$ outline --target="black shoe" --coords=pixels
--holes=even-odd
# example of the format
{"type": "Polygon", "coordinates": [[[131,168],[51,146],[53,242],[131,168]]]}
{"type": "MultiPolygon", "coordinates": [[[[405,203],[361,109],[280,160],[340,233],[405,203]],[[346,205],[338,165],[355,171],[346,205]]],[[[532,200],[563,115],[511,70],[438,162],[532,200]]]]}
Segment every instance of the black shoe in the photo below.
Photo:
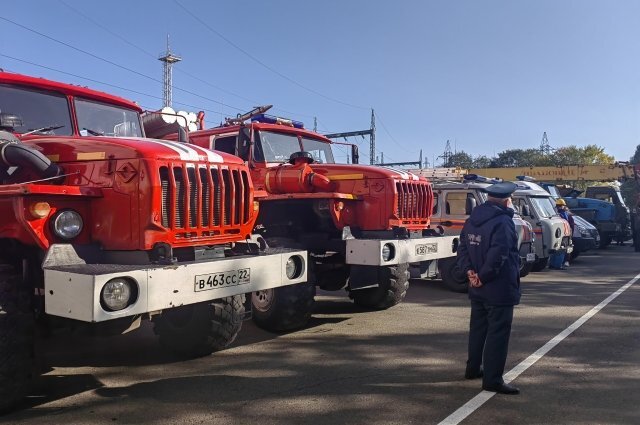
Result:
{"type": "Polygon", "coordinates": [[[484,386],[483,384],[483,390],[499,393],[501,394],[516,395],[520,393],[519,389],[517,387],[504,383],[501,384],[493,386],[484,386]]]}
{"type": "Polygon", "coordinates": [[[481,366],[480,368],[477,372],[473,372],[468,369],[465,372],[465,379],[476,379],[481,378],[484,376],[483,369],[481,366]]]}

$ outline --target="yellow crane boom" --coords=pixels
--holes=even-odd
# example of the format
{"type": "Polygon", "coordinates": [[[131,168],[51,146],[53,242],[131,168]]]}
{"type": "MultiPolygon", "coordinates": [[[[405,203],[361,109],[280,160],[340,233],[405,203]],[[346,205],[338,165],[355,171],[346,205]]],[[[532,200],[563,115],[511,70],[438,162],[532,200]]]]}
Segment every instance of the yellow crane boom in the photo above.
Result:
{"type": "Polygon", "coordinates": [[[632,165],[621,163],[606,165],[584,165],[562,166],[524,167],[500,168],[490,168],[468,169],[468,173],[480,175],[491,178],[500,178],[506,181],[511,181],[516,180],[516,176],[524,175],[533,177],[540,181],[556,182],[575,181],[618,181],[630,178],[634,178],[634,168],[632,165]]]}

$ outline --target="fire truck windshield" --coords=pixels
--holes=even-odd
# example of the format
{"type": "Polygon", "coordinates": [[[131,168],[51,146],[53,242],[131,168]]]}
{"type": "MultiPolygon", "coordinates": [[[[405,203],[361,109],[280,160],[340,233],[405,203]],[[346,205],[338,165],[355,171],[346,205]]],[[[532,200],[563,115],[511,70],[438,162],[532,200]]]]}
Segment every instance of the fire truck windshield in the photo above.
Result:
{"type": "Polygon", "coordinates": [[[316,163],[335,163],[331,148],[331,145],[325,142],[313,139],[302,137],[302,142],[303,150],[307,152],[311,153],[316,163]]]}
{"type": "Polygon", "coordinates": [[[330,144],[314,139],[304,137],[300,138],[294,134],[290,134],[265,131],[258,131],[256,139],[257,153],[256,160],[263,161],[270,163],[283,163],[288,162],[292,153],[302,151],[310,152],[316,163],[334,163],[334,160],[330,144]],[[264,156],[260,159],[260,153],[264,156]]]}
{"type": "Polygon", "coordinates": [[[76,98],[75,105],[78,123],[78,127],[82,136],[97,135],[101,135],[113,137],[142,137],[139,114],[136,111],[99,102],[76,98]]]}
{"type": "Polygon", "coordinates": [[[59,135],[71,135],[73,131],[67,98],[63,95],[52,92],[40,91],[23,87],[0,85],[0,121],[6,129],[19,133],[25,133],[36,130],[41,129],[40,134],[59,135]]]}

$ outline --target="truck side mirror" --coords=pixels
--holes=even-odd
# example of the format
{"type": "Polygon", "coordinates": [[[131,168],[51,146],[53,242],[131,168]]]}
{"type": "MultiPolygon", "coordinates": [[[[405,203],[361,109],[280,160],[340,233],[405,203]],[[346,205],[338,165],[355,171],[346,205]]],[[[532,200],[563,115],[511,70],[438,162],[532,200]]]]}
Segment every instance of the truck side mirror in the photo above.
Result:
{"type": "Polygon", "coordinates": [[[248,162],[249,159],[249,151],[251,139],[249,128],[243,127],[240,131],[238,136],[237,143],[237,156],[248,162]]]}
{"type": "Polygon", "coordinates": [[[359,155],[358,146],[356,145],[351,145],[351,150],[352,164],[358,164],[359,162],[359,155]]]}
{"type": "Polygon", "coordinates": [[[528,205],[524,204],[521,207],[521,212],[523,216],[530,217],[530,210],[528,205]]]}
{"type": "Polygon", "coordinates": [[[475,198],[469,197],[467,199],[466,197],[465,208],[465,213],[466,215],[470,215],[473,209],[477,206],[477,202],[475,198]]]}
{"type": "Polygon", "coordinates": [[[186,130],[181,126],[178,126],[178,141],[181,143],[188,143],[188,138],[186,130]]]}

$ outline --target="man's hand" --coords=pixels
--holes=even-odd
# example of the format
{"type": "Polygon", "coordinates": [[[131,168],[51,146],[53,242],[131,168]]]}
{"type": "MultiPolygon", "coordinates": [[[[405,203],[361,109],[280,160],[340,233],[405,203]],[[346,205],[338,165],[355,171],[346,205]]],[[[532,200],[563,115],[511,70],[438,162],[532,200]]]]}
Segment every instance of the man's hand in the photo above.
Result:
{"type": "Polygon", "coordinates": [[[467,270],[467,276],[470,282],[470,286],[475,288],[479,288],[483,285],[479,278],[478,274],[473,270],[469,270],[468,272],[467,270]]]}

